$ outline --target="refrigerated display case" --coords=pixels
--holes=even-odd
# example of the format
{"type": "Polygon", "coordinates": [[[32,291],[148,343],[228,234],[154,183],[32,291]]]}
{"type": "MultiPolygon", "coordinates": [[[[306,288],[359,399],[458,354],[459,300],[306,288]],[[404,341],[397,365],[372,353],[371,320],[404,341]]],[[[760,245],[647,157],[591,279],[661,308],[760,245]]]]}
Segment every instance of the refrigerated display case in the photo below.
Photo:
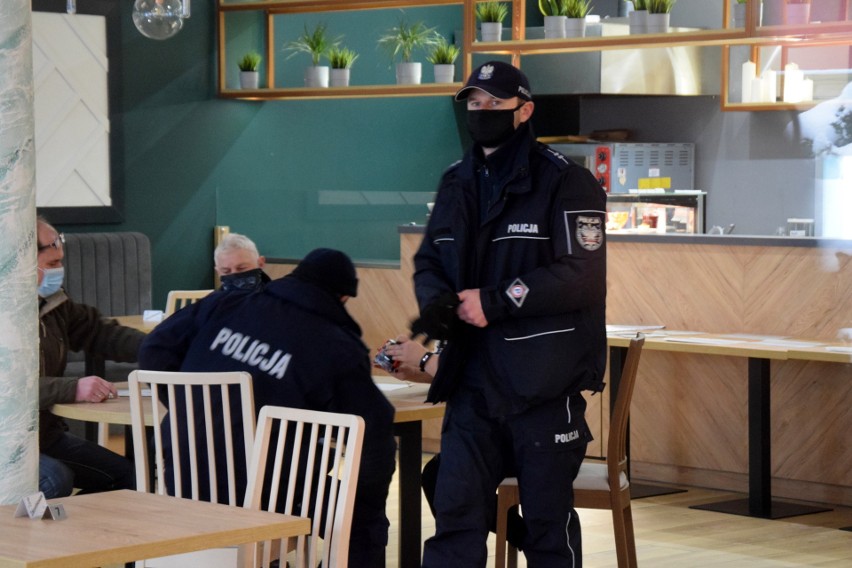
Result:
{"type": "Polygon", "coordinates": [[[705,214],[706,192],[698,190],[676,190],[663,192],[612,193],[608,195],[606,233],[634,234],[638,233],[657,234],[703,234],[705,230],[705,214]]]}

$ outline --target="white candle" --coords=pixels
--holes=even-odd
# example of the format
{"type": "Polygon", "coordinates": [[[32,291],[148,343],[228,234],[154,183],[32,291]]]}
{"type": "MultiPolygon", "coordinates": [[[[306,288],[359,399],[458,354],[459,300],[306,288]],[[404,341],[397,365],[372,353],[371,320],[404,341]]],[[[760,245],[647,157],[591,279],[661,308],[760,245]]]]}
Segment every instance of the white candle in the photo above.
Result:
{"type": "Polygon", "coordinates": [[[766,102],[774,103],[777,99],[777,81],[776,72],[772,70],[767,70],[762,73],[766,91],[766,102]]]}
{"type": "Polygon", "coordinates": [[[802,94],[803,73],[795,63],[788,63],[785,67],[785,72],[783,94],[783,102],[800,102],[802,94]]]}
{"type": "Polygon", "coordinates": [[[741,102],[744,103],[752,102],[752,82],[756,75],[756,66],[754,62],[750,61],[746,61],[742,66],[741,74],[741,102]]]}
{"type": "Polygon", "coordinates": [[[803,79],[801,86],[801,101],[813,101],[814,84],[812,79],[803,79]]]}
{"type": "Polygon", "coordinates": [[[752,78],[752,85],[750,102],[755,103],[759,103],[764,102],[764,84],[762,78],[752,78]]]}

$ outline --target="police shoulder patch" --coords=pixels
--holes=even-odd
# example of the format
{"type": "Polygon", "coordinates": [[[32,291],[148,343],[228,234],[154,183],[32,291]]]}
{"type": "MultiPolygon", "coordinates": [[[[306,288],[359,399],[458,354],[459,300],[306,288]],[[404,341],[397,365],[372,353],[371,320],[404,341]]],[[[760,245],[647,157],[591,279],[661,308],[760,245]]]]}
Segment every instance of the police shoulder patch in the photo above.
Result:
{"type": "Polygon", "coordinates": [[[578,244],[584,249],[588,251],[594,251],[599,249],[603,243],[603,227],[602,218],[595,216],[590,216],[578,215],[576,219],[576,229],[575,234],[578,244]]]}
{"type": "Polygon", "coordinates": [[[516,278],[508,287],[505,292],[509,298],[516,306],[520,308],[528,294],[529,289],[526,285],[520,278],[516,278]]]}

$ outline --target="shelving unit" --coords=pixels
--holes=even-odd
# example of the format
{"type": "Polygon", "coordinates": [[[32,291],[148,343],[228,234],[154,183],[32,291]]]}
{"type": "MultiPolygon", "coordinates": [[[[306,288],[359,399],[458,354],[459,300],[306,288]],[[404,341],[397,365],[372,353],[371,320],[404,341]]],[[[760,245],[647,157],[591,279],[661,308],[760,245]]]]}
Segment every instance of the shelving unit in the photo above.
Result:
{"type": "Polygon", "coordinates": [[[476,42],[476,23],[475,6],[479,0],[310,0],[218,0],[219,54],[219,93],[221,97],[256,100],[283,99],[423,96],[452,94],[460,87],[460,83],[444,84],[426,83],[419,85],[375,85],[320,89],[276,87],[274,17],[298,14],[457,5],[462,5],[461,76],[466,77],[470,73],[474,54],[508,55],[514,64],[522,67],[522,57],[532,55],[689,46],[722,46],[722,109],[744,111],[805,109],[815,103],[743,103],[732,101],[729,95],[731,64],[731,49],[737,46],[750,47],[752,57],[759,59],[761,47],[776,46],[784,49],[807,46],[852,46],[852,0],[844,0],[842,20],[793,26],[789,25],[760,26],[761,0],[748,0],[745,26],[737,29],[731,26],[732,0],[715,0],[722,3],[722,19],[718,28],[678,31],[662,34],[626,35],[556,39],[526,39],[526,0],[506,0],[511,6],[511,40],[498,42],[476,42]],[[229,14],[249,11],[263,13],[265,25],[265,67],[269,87],[251,91],[226,88],[226,19],[229,14]]]}

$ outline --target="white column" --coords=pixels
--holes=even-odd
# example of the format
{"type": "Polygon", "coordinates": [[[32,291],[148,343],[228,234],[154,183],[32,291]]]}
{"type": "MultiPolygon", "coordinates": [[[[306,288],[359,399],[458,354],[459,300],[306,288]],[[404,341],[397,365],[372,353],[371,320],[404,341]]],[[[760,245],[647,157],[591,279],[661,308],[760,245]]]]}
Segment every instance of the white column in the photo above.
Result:
{"type": "Polygon", "coordinates": [[[38,489],[38,376],[39,368],[35,221],[35,177],[31,9],[30,0],[1,0],[0,5],[0,160],[0,504],[12,504],[38,489]]]}

